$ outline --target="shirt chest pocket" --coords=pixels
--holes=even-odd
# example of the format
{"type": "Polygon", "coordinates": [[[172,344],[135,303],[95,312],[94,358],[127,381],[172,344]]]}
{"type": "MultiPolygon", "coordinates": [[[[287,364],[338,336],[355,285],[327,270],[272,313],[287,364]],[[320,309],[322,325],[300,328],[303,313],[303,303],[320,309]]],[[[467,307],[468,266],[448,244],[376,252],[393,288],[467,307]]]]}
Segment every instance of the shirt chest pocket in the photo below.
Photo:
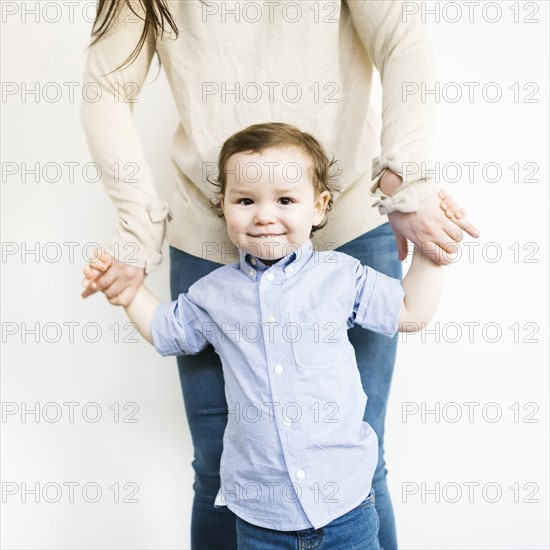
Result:
{"type": "Polygon", "coordinates": [[[291,345],[295,361],[300,368],[324,368],[333,367],[347,360],[349,352],[353,349],[348,339],[345,320],[337,309],[311,309],[299,311],[288,311],[288,324],[285,328],[285,338],[291,345]]]}

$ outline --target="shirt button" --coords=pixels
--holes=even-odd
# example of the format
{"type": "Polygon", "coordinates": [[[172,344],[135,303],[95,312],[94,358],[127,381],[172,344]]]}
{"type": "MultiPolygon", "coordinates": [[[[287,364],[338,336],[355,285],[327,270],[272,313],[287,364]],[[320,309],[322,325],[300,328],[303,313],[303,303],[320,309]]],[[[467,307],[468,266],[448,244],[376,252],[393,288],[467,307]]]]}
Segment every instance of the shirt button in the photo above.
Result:
{"type": "Polygon", "coordinates": [[[250,276],[254,276],[255,272],[253,269],[250,269],[248,273],[249,273],[250,276]]]}
{"type": "Polygon", "coordinates": [[[256,265],[257,261],[256,258],[251,258],[250,261],[253,265],[256,265]]]}
{"type": "Polygon", "coordinates": [[[280,374],[284,371],[283,366],[279,364],[277,364],[274,369],[275,373],[280,374]]]}
{"type": "Polygon", "coordinates": [[[276,319],[274,315],[270,315],[267,320],[267,322],[272,323],[273,321],[274,323],[276,319]]]}
{"type": "Polygon", "coordinates": [[[304,470],[301,469],[297,471],[296,476],[299,479],[304,479],[306,474],[305,474],[304,470]]]}
{"type": "Polygon", "coordinates": [[[267,279],[271,281],[275,278],[274,274],[272,273],[270,273],[266,275],[267,279]]]}

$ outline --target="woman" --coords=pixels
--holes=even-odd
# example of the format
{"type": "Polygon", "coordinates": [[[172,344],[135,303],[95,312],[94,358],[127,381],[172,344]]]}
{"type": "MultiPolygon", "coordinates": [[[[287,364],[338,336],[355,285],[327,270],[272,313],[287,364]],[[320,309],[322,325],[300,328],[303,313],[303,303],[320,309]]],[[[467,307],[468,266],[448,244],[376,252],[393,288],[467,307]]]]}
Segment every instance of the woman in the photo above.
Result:
{"type": "MultiPolygon", "coordinates": [[[[118,260],[104,275],[89,269],[96,285],[84,290],[83,298],[101,288],[112,304],[128,304],[146,275],[159,267],[166,229],[170,249],[172,298],[187,290],[194,281],[221,265],[239,259],[222,222],[208,203],[214,190],[207,181],[225,138],[252,123],[286,121],[318,137],[341,163],[340,193],[335,199],[328,224],[311,239],[321,249],[334,249],[348,253],[382,273],[399,278],[408,240],[421,244],[438,263],[449,263],[445,255],[462,237],[461,227],[475,237],[475,229],[466,222],[448,218],[440,208],[435,186],[419,167],[429,161],[435,106],[417,96],[402,98],[403,83],[429,83],[435,80],[433,57],[423,28],[417,19],[402,20],[402,2],[346,1],[257,3],[148,0],[99,1],[93,41],[89,50],[83,82],[100,90],[99,98],[82,102],[82,120],[92,157],[102,166],[103,182],[119,213],[118,227],[109,248],[118,260]],[[156,51],[165,69],[180,118],[174,138],[172,155],[177,186],[169,206],[158,197],[152,171],[148,167],[131,114],[156,51]],[[381,133],[369,104],[374,66],[380,72],[383,89],[381,133]],[[379,209],[372,208],[371,186],[385,197],[379,209]],[[115,162],[127,170],[123,175],[108,168],[115,162]]],[[[236,549],[235,518],[225,507],[213,507],[219,484],[219,462],[227,413],[220,359],[210,346],[198,355],[177,357],[181,384],[194,447],[195,492],[191,535],[193,549],[236,549]]],[[[390,340],[357,327],[349,332],[368,399],[365,418],[379,436],[379,461],[373,483],[380,522],[380,545],[386,550],[397,547],[393,512],[387,488],[383,446],[384,419],[396,352],[397,336],[390,340]]]]}

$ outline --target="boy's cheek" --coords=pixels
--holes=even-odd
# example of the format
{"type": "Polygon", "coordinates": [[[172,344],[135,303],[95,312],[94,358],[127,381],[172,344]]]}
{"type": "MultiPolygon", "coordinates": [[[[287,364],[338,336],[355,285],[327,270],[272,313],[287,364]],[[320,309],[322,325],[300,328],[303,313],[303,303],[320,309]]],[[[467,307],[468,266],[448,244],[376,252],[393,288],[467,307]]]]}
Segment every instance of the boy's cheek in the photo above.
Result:
{"type": "Polygon", "coordinates": [[[227,223],[226,227],[229,235],[234,236],[238,233],[237,228],[233,225],[235,224],[227,223]]]}

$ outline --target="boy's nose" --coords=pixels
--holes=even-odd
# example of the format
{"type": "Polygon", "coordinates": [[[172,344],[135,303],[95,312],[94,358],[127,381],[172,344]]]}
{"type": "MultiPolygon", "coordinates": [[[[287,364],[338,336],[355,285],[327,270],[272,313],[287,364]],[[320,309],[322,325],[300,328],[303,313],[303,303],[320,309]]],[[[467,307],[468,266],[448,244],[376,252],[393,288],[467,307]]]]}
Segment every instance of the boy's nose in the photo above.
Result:
{"type": "Polygon", "coordinates": [[[275,217],[271,207],[268,206],[258,208],[255,214],[254,219],[254,223],[261,224],[268,223],[274,221],[275,217]]]}

